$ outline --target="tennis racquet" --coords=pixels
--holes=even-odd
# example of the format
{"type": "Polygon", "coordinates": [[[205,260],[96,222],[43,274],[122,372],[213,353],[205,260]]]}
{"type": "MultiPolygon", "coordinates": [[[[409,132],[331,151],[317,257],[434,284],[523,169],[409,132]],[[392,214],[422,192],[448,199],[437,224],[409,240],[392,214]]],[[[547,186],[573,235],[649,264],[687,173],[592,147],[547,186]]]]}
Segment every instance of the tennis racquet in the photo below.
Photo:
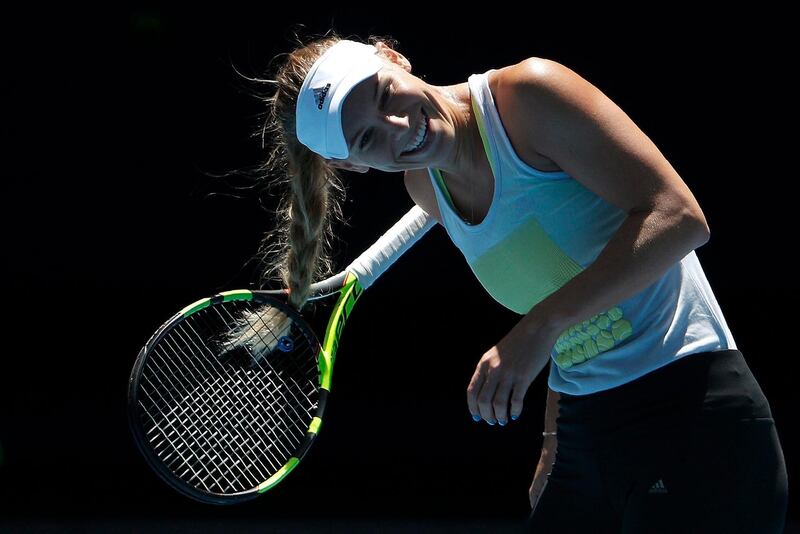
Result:
{"type": "Polygon", "coordinates": [[[331,386],[332,371],[343,327],[360,295],[436,222],[416,205],[341,273],[311,285],[310,301],[338,298],[333,306],[322,344],[302,316],[288,304],[288,290],[231,290],[189,304],[160,326],[139,352],[128,383],[128,419],[134,440],[150,467],[173,488],[187,496],[207,503],[224,504],[248,501],[275,486],[295,468],[308,451],[320,429],[331,386]]]}

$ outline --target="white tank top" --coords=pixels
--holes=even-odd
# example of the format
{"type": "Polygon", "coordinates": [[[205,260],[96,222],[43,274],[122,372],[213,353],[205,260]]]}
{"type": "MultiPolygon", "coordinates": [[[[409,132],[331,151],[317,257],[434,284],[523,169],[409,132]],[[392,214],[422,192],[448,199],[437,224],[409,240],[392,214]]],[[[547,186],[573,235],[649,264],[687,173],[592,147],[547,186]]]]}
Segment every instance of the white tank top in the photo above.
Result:
{"type": "MultiPolygon", "coordinates": [[[[472,105],[495,182],[492,203],[483,221],[476,225],[467,224],[454,208],[438,169],[428,167],[444,228],[488,293],[502,305],[522,315],[593,262],[625,219],[627,213],[609,203],[562,171],[551,172],[538,170],[524,163],[515,152],[502,125],[488,82],[492,69],[482,74],[472,74],[468,80],[472,105]]],[[[737,347],[696,254],[693,250],[673,266],[655,283],[613,307],[564,330],[552,350],[548,384],[551,389],[573,395],[584,395],[618,386],[690,354],[737,347]]]]}

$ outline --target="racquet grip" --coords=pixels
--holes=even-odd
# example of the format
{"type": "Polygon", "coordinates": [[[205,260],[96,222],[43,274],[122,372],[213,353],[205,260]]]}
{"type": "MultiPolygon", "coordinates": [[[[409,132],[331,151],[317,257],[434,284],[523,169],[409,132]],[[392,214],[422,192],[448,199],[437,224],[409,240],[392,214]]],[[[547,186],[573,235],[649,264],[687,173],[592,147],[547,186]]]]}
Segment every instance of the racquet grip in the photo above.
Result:
{"type": "Polygon", "coordinates": [[[421,237],[436,224],[436,220],[423,211],[418,205],[414,205],[407,213],[388,230],[371,246],[351,263],[345,270],[356,275],[361,286],[366,289],[421,237]]]}

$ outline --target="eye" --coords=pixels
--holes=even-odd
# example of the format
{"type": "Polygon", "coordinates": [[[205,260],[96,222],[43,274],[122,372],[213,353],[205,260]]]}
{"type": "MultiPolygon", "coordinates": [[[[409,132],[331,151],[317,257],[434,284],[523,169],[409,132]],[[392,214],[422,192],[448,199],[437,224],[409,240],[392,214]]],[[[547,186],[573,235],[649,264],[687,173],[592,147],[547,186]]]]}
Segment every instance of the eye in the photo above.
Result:
{"type": "MultiPolygon", "coordinates": [[[[385,108],[386,103],[388,99],[390,92],[390,86],[391,85],[387,84],[382,96],[381,100],[379,104],[382,109],[385,108]]],[[[364,148],[371,132],[370,128],[362,137],[359,146],[360,150],[364,148]]]]}

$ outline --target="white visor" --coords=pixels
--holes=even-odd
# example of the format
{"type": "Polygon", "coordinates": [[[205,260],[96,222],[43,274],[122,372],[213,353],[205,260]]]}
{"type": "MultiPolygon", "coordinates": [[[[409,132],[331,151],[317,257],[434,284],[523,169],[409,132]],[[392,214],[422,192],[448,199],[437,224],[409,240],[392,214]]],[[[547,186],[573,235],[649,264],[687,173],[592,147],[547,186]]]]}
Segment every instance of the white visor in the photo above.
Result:
{"type": "Polygon", "coordinates": [[[355,85],[379,71],[386,64],[376,53],[377,47],[348,40],[341,40],[326,51],[313,65],[306,76],[298,96],[296,111],[296,131],[298,140],[314,152],[328,159],[346,159],[350,154],[342,123],[342,102],[355,85]]]}

